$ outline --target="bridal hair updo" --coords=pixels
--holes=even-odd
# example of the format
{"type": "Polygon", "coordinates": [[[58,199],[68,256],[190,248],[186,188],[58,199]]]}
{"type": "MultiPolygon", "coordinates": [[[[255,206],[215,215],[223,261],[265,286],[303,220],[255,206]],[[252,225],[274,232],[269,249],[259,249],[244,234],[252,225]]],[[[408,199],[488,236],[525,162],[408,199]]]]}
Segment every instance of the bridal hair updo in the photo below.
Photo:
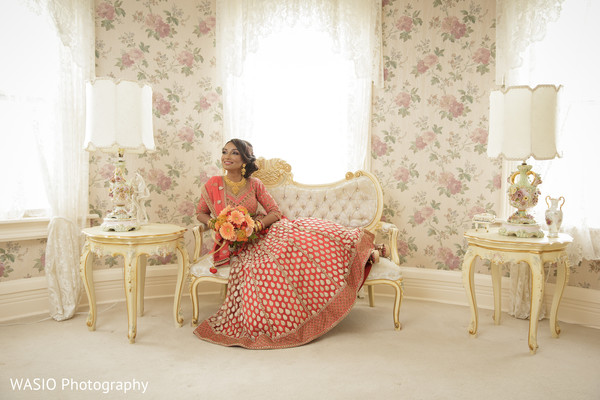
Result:
{"type": "Polygon", "coordinates": [[[252,145],[247,141],[240,139],[231,139],[226,143],[233,143],[239,152],[244,163],[246,164],[244,178],[249,178],[254,172],[258,170],[258,166],[256,164],[256,158],[254,154],[252,145]]]}

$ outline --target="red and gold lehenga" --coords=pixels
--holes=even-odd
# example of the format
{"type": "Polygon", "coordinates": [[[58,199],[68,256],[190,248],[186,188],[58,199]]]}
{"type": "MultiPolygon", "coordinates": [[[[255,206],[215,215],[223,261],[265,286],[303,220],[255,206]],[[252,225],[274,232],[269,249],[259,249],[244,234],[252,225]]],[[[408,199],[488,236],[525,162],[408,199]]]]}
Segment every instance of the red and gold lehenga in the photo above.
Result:
{"type": "Polygon", "coordinates": [[[202,197],[198,206],[198,213],[217,215],[226,205],[246,207],[251,214],[255,214],[260,203],[267,214],[277,214],[281,219],[260,234],[258,239],[246,246],[236,255],[229,258],[226,249],[214,254],[216,265],[230,264],[230,272],[226,297],[218,312],[200,323],[194,332],[200,339],[227,346],[240,346],[252,349],[268,349],[292,347],[308,343],[329,331],[349,313],[368,272],[368,260],[373,247],[373,235],[368,231],[357,228],[347,228],[329,221],[315,218],[302,218],[292,221],[282,216],[275,202],[259,179],[250,177],[245,189],[236,196],[227,189],[222,177],[218,176],[210,179],[202,190],[202,197]]]}

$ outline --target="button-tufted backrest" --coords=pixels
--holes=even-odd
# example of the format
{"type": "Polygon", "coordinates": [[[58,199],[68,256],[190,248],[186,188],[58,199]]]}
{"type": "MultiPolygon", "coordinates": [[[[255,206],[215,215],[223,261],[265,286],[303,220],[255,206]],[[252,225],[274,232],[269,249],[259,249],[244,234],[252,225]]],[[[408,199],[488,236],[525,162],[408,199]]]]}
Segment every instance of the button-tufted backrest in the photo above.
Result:
{"type": "Polygon", "coordinates": [[[346,179],[329,184],[313,185],[294,183],[290,165],[279,159],[266,160],[261,158],[257,162],[260,168],[254,175],[263,181],[269,192],[277,202],[282,212],[287,218],[294,219],[301,217],[314,217],[330,220],[349,227],[364,227],[372,231],[380,219],[383,209],[383,202],[381,186],[378,181],[372,174],[362,171],[346,174],[346,179]]]}

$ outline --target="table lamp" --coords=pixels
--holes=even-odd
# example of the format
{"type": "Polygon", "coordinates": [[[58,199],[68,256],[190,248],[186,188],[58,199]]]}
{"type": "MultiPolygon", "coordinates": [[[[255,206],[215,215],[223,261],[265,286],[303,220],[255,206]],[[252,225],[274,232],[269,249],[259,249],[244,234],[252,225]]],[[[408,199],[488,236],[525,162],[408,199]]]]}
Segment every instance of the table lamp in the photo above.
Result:
{"type": "Polygon", "coordinates": [[[502,225],[499,234],[521,237],[543,237],[544,234],[528,210],[538,203],[540,192],[538,187],[542,182],[540,175],[532,171],[532,166],[525,162],[530,157],[539,160],[549,160],[558,156],[556,144],[557,128],[557,109],[559,86],[549,85],[539,85],[533,88],[526,86],[513,86],[490,92],[490,115],[487,153],[490,158],[502,157],[507,160],[520,160],[524,162],[508,178],[508,194],[509,204],[518,209],[502,225]]]}
{"type": "Polygon", "coordinates": [[[152,103],[152,90],[150,86],[129,81],[115,80],[108,78],[98,78],[88,83],[86,89],[86,133],[83,147],[88,151],[100,150],[105,152],[118,154],[113,176],[110,180],[110,187],[109,192],[114,208],[107,213],[102,225],[102,230],[123,232],[137,229],[141,226],[137,216],[136,204],[131,200],[135,190],[126,179],[124,153],[142,153],[155,150],[153,134],[152,103]]]}

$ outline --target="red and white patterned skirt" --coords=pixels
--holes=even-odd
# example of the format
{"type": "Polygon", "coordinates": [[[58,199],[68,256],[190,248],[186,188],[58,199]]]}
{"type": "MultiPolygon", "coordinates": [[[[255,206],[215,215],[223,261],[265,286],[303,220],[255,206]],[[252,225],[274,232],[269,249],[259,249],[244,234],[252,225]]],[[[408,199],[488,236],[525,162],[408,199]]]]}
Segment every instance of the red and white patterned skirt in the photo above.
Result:
{"type": "Polygon", "coordinates": [[[294,221],[283,219],[272,225],[266,234],[231,259],[231,267],[226,298],[217,313],[202,322],[193,333],[201,339],[226,346],[240,346],[252,349],[267,349],[293,347],[308,343],[330,330],[348,314],[355,302],[358,292],[366,277],[365,267],[373,246],[373,234],[362,229],[350,229],[329,221],[313,218],[302,218],[294,221]]]}

